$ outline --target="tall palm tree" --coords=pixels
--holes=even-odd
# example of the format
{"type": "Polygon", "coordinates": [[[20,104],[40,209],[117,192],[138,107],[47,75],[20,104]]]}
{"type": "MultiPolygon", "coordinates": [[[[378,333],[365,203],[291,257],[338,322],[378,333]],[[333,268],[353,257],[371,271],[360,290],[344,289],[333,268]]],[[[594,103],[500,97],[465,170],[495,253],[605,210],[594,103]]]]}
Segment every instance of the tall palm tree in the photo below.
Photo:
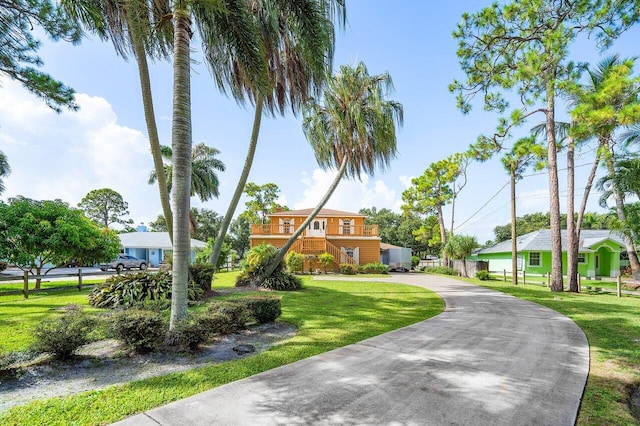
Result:
{"type": "Polygon", "coordinates": [[[272,0],[254,1],[253,16],[259,30],[260,38],[268,68],[269,84],[267,92],[257,91],[244,80],[227,78],[227,82],[236,82],[228,88],[237,97],[255,98],[254,122],[243,169],[217,236],[210,258],[210,263],[216,266],[224,239],[248,179],[249,173],[252,166],[264,108],[269,115],[284,114],[288,105],[295,115],[309,95],[317,95],[332,65],[335,40],[332,16],[339,16],[339,25],[344,25],[344,0],[328,0],[300,2],[296,6],[293,1],[285,4],[292,7],[278,9],[271,7],[272,0]],[[295,5],[300,11],[292,10],[295,5]]]}
{"type": "Polygon", "coordinates": [[[605,176],[598,181],[597,187],[602,193],[599,201],[601,206],[606,208],[608,199],[614,195],[614,189],[624,199],[628,196],[633,196],[640,197],[640,158],[623,159],[615,163],[613,174],[605,176]]]}
{"type": "Polygon", "coordinates": [[[403,120],[403,109],[401,104],[386,98],[393,88],[391,77],[388,73],[370,76],[365,65],[360,62],[356,67],[342,66],[334,77],[328,80],[327,87],[323,90],[321,102],[312,98],[305,106],[304,111],[303,130],[313,149],[319,166],[323,169],[337,169],[336,177],[316,207],[280,250],[261,278],[270,276],[282,260],[289,249],[327,202],[343,177],[360,179],[363,172],[372,176],[377,168],[385,170],[397,153],[396,132],[396,124],[401,127],[403,120]]]}
{"type": "MultiPolygon", "coordinates": [[[[191,182],[190,197],[197,196],[203,202],[219,196],[219,179],[216,171],[224,172],[226,168],[224,163],[216,157],[220,152],[218,149],[208,146],[203,143],[200,143],[192,148],[191,157],[192,168],[191,173],[191,182]]],[[[161,154],[166,161],[163,166],[164,175],[165,175],[168,187],[170,193],[172,189],[173,168],[172,163],[173,153],[171,148],[167,146],[161,146],[161,154]]],[[[159,175],[153,170],[150,174],[148,184],[155,184],[159,175]]]]}
{"type": "MultiPolygon", "coordinates": [[[[141,0],[62,0],[61,5],[69,16],[103,39],[110,39],[117,53],[126,60],[132,55],[135,57],[138,69],[144,114],[154,167],[158,175],[157,182],[163,214],[168,224],[172,224],[172,213],[169,198],[168,186],[164,175],[160,171],[164,169],[154,109],[147,55],[154,59],[166,60],[170,56],[172,45],[172,32],[171,21],[164,18],[171,13],[170,4],[165,1],[141,0]]],[[[172,239],[172,227],[168,226],[169,235],[172,239]]]]}
{"type": "Polygon", "coordinates": [[[3,178],[9,175],[11,171],[6,155],[1,151],[0,152],[0,194],[2,194],[5,190],[4,182],[3,178]]]}
{"type": "MultiPolygon", "coordinates": [[[[225,164],[216,157],[220,152],[217,148],[206,146],[203,142],[193,147],[191,155],[191,182],[190,197],[197,196],[202,202],[219,197],[219,180],[216,171],[225,171],[225,164]]],[[[173,167],[171,162],[173,157],[171,148],[167,146],[161,146],[162,157],[167,160],[163,167],[165,179],[167,183],[169,193],[172,189],[173,167]]],[[[193,215],[192,210],[189,211],[189,224],[190,234],[194,234],[197,226],[197,222],[193,215]]],[[[154,184],[158,176],[154,169],[150,174],[148,184],[154,184]]]]}
{"type": "MultiPolygon", "coordinates": [[[[575,132],[578,137],[585,136],[596,136],[598,143],[598,155],[602,160],[610,177],[615,176],[615,169],[616,153],[614,136],[616,131],[622,127],[634,125],[640,118],[638,112],[639,78],[630,77],[635,59],[620,59],[616,54],[601,61],[596,68],[588,70],[589,82],[577,96],[577,105],[572,112],[573,119],[577,124],[575,132]]],[[[625,243],[634,279],[640,279],[640,263],[634,243],[626,236],[625,243]]],[[[612,179],[612,192],[618,217],[621,222],[625,221],[624,197],[617,189],[612,179]]]]}

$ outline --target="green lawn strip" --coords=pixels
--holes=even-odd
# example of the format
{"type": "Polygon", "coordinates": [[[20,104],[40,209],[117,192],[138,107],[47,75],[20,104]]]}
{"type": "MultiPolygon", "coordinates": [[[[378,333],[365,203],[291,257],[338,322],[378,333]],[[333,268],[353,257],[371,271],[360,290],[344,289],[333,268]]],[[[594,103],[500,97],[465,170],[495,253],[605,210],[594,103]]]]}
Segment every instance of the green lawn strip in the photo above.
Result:
{"type": "MultiPolygon", "coordinates": [[[[0,282],[0,300],[5,297],[22,298],[22,295],[3,295],[3,292],[14,291],[22,291],[23,287],[23,282],[0,282]]],[[[41,289],[48,289],[66,287],[77,287],[78,283],[77,279],[70,279],[72,280],[58,281],[51,281],[43,280],[41,283],[41,289]]],[[[83,279],[83,285],[91,285],[104,282],[106,277],[102,279],[83,279]]],[[[35,280],[30,280],[29,285],[30,295],[38,292],[35,288],[35,280]]]]}
{"type": "Polygon", "coordinates": [[[640,298],[629,296],[618,298],[614,295],[599,293],[553,293],[547,288],[534,285],[514,285],[498,281],[482,281],[475,279],[467,279],[466,281],[532,301],[555,310],[571,318],[585,333],[589,341],[591,358],[589,376],[578,418],[577,425],[635,425],[639,422],[634,418],[628,404],[628,392],[631,387],[640,385],[640,298]]]}
{"type": "MultiPolygon", "coordinates": [[[[131,415],[264,371],[343,346],[405,326],[436,315],[444,310],[444,303],[436,294],[424,289],[406,285],[370,282],[342,281],[313,281],[305,276],[303,291],[274,293],[282,297],[283,321],[295,324],[300,330],[295,337],[262,353],[247,358],[112,387],[103,390],[87,392],[67,397],[44,400],[13,408],[0,416],[0,424],[14,425],[25,424],[77,425],[110,423],[131,415]]],[[[214,281],[214,287],[221,288],[222,280],[234,278],[230,276],[214,281]]]]}
{"type": "Polygon", "coordinates": [[[0,353],[26,350],[32,342],[31,331],[43,320],[61,315],[63,312],[60,308],[70,304],[75,304],[83,307],[86,312],[97,312],[102,311],[89,306],[87,296],[91,290],[87,289],[80,292],[76,290],[66,290],[55,292],[30,294],[29,298],[25,299],[20,296],[0,296],[0,353]]]}

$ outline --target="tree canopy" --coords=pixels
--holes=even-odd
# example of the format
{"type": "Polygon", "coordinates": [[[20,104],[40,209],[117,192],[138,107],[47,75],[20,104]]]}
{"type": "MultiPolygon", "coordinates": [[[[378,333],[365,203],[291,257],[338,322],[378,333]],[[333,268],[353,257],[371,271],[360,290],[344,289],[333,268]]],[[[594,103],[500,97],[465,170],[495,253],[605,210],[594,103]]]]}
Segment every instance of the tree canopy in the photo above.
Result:
{"type": "Polygon", "coordinates": [[[99,225],[107,229],[112,224],[129,225],[133,223],[133,219],[124,219],[124,216],[129,215],[128,204],[118,192],[109,188],[103,188],[90,191],[80,202],[78,206],[84,211],[87,216],[99,225]]]}
{"type": "Polygon", "coordinates": [[[81,210],[71,208],[62,200],[40,201],[22,197],[10,198],[8,203],[0,203],[0,257],[26,271],[34,271],[39,275],[43,267],[49,264],[55,267],[72,259],[82,263],[94,263],[111,260],[120,252],[120,241],[115,232],[101,228],[85,216],[81,210]]]}
{"type": "Polygon", "coordinates": [[[0,4],[0,66],[0,75],[4,75],[20,83],[29,91],[45,101],[48,106],[58,112],[64,107],[74,110],[78,108],[74,98],[74,91],[49,75],[37,69],[43,65],[41,58],[36,54],[41,44],[34,36],[34,28],[38,27],[43,30],[45,34],[54,40],[62,39],[73,42],[79,42],[81,35],[81,31],[63,12],[54,1],[47,0],[2,0],[0,4]]]}

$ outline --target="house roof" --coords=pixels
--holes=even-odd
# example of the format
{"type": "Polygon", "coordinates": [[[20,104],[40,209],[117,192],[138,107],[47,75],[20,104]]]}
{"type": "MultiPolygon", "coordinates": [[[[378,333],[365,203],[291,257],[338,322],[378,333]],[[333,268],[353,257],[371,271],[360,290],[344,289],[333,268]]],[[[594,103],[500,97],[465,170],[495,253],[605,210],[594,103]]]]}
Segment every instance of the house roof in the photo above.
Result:
{"type": "MultiPolygon", "coordinates": [[[[134,232],[128,233],[118,234],[123,247],[128,248],[162,249],[163,250],[172,250],[172,244],[168,232],[134,232]]],[[[191,248],[203,248],[207,245],[199,240],[191,239],[191,248]]]]}
{"type": "MultiPolygon", "coordinates": [[[[621,246],[625,245],[622,235],[615,231],[607,230],[582,230],[580,235],[579,252],[589,252],[593,246],[606,240],[610,240],[621,246]]],[[[518,251],[551,251],[551,234],[549,229],[544,229],[536,231],[517,237],[518,251]]],[[[493,246],[481,249],[475,252],[477,254],[496,253],[511,252],[511,238],[493,246]]],[[[562,250],[566,251],[567,230],[561,230],[562,250]]]]}
{"type": "MultiPolygon", "coordinates": [[[[345,217],[366,217],[366,215],[355,213],[330,209],[326,209],[322,208],[317,216],[318,217],[334,217],[338,216],[345,217]]],[[[309,216],[315,208],[310,208],[308,209],[293,210],[278,212],[271,213],[267,216],[287,217],[300,216],[309,216]]]]}
{"type": "Polygon", "coordinates": [[[380,242],[380,248],[381,250],[396,249],[402,248],[402,247],[389,244],[380,242]]]}

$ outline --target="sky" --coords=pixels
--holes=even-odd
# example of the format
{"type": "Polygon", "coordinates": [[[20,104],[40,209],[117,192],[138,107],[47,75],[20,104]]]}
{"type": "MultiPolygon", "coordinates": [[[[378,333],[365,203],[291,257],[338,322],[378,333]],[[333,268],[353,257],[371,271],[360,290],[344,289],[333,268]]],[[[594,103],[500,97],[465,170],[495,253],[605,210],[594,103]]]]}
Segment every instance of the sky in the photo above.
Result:
{"type": "MultiPolygon", "coordinates": [[[[13,173],[5,180],[6,190],[0,200],[20,195],[36,199],[62,199],[74,207],[91,190],[107,187],[118,191],[129,205],[130,217],[137,224],[148,224],[161,213],[157,187],[146,183],[153,166],[148,143],[135,62],[117,57],[111,44],[88,36],[80,45],[44,40],[39,53],[44,63],[43,70],[75,89],[80,111],[56,113],[16,83],[0,78],[0,148],[7,156],[13,173]]],[[[398,155],[388,169],[355,181],[343,180],[326,207],[355,212],[364,207],[388,208],[400,213],[402,193],[431,163],[465,150],[480,134],[493,132],[498,118],[477,106],[466,116],[456,109],[455,98],[447,88],[454,78],[465,79],[456,56],[457,43],[451,35],[463,12],[477,12],[490,1],[460,0],[439,3],[383,0],[350,0],[347,5],[348,25],[337,34],[334,68],[364,62],[371,75],[389,71],[396,90],[390,97],[404,106],[404,124],[398,133],[398,155]]],[[[228,169],[220,175],[220,198],[203,203],[193,197],[192,206],[213,210],[224,215],[243,166],[253,119],[252,106],[240,106],[217,91],[206,65],[200,60],[201,46],[193,42],[192,88],[193,144],[202,142],[221,151],[219,156],[228,169]]],[[[279,202],[293,209],[314,207],[333,179],[334,172],[320,170],[302,130],[302,119],[289,114],[284,117],[264,117],[250,181],[260,184],[273,182],[281,189],[279,202]]],[[[493,228],[510,222],[508,175],[497,158],[484,163],[472,163],[468,169],[468,183],[457,199],[454,232],[476,236],[480,244],[494,238],[493,228]]],[[[151,79],[161,144],[171,144],[172,72],[168,61],[151,64],[151,79]]],[[[549,211],[547,174],[532,172],[517,185],[517,215],[549,211]]],[[[637,41],[640,32],[637,28],[624,35],[608,52],[599,52],[587,41],[572,47],[572,59],[595,64],[615,51],[626,57],[638,55],[637,41]]],[[[576,196],[579,204],[594,152],[589,146],[577,155],[576,196]]],[[[590,198],[588,210],[602,212],[595,195],[590,198]]],[[[566,193],[565,172],[560,170],[561,197],[566,193]]],[[[541,116],[523,127],[523,134],[542,120],[541,116]]],[[[451,224],[451,209],[445,210],[445,223],[451,224]]],[[[244,198],[236,211],[244,210],[244,198]]]]}

